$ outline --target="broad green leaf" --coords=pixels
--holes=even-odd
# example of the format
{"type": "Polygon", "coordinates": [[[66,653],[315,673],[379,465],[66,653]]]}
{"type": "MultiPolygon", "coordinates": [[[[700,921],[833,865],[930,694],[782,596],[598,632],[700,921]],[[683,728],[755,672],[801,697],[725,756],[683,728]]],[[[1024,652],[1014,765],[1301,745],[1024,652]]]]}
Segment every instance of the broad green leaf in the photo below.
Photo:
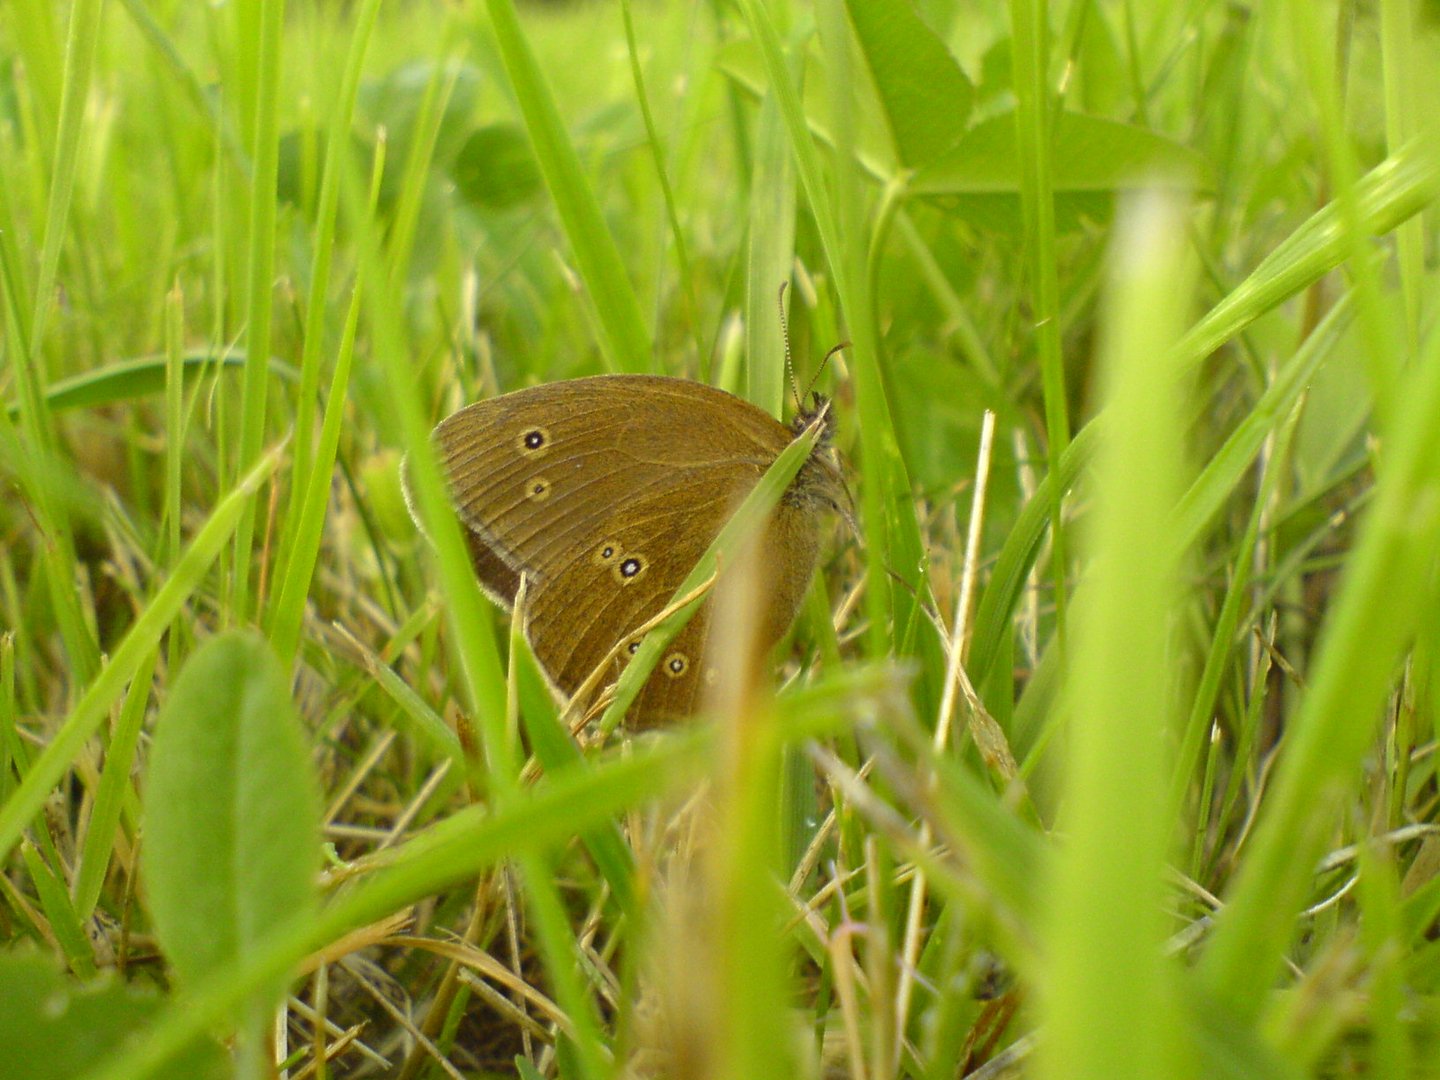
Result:
{"type": "MultiPolygon", "coordinates": [[[[1085,218],[1107,219],[1116,191],[1163,182],[1204,194],[1214,188],[1213,167],[1203,155],[1160,133],[1121,122],[1075,112],[1056,114],[1052,182],[1056,204],[1057,228],[1074,229],[1085,218]]],[[[969,129],[940,156],[918,170],[905,189],[990,229],[1020,230],[1019,168],[1013,111],[993,115],[969,129]]],[[[878,110],[864,109],[854,119],[854,155],[861,170],[882,184],[894,179],[893,153],[887,149],[892,133],[877,122],[878,110]]],[[[736,42],[719,51],[719,67],[746,93],[758,99],[768,84],[759,54],[750,42],[736,42]]],[[[807,80],[803,103],[806,126],[819,140],[834,145],[833,125],[818,79],[807,80]]]]}
{"type": "MultiPolygon", "coordinates": [[[[53,412],[110,405],[160,393],[165,388],[166,360],[162,354],[121,361],[52,383],[45,389],[46,402],[53,412]]],[[[244,367],[245,355],[242,350],[219,356],[206,352],[192,352],[182,358],[182,371],[186,382],[205,373],[244,367]]],[[[292,366],[272,357],[269,368],[273,374],[290,382],[296,381],[297,373],[292,366]]],[[[12,403],[7,406],[12,417],[18,414],[18,404],[12,403]]]]}
{"type": "Polygon", "coordinates": [[[974,88],[940,39],[920,17],[910,0],[846,0],[846,7],[872,77],[901,163],[915,169],[934,161],[961,138],[974,100],[974,88]]]}
{"type": "MultiPolygon", "coordinates": [[[[1081,217],[1107,218],[1116,191],[1162,183],[1203,193],[1213,189],[1213,169],[1201,154],[1157,132],[1112,120],[1074,112],[1061,112],[1054,117],[1053,177],[1058,227],[1075,227],[1081,217]]],[[[1021,175],[1012,113],[1008,112],[988,118],[969,130],[953,148],[917,174],[909,190],[913,194],[933,199],[945,208],[990,228],[1020,229],[1018,180],[1021,175]]]]}
{"type": "MultiPolygon", "coordinates": [[[[70,1080],[103,1061],[138,1029],[144,1028],[164,1002],[156,993],[139,991],[109,978],[81,983],[63,974],[49,958],[39,955],[0,955],[0,1069],[5,1076],[37,1080],[70,1080]]],[[[231,1076],[227,1056],[215,1042],[195,1040],[162,1067],[147,1074],[153,1080],[199,1080],[231,1076]]]]}
{"type": "Polygon", "coordinates": [[[375,871],[335,897],[315,919],[293,918],[231,970],[217,972],[168,1009],[147,1038],[86,1075],[91,1080],[131,1080],[177,1052],[194,1034],[218,1022],[262,986],[292,969],[303,957],[348,932],[436,894],[500,860],[569,844],[576,834],[592,830],[621,812],[696,778],[715,754],[713,728],[676,732],[602,758],[593,770],[565,770],[499,807],[474,805],[451,815],[406,841],[376,854],[366,868],[375,871]]]}
{"type": "MultiPolygon", "coordinates": [[[[1057,191],[1107,191],[1172,182],[1205,188],[1211,181],[1211,165],[1202,155],[1166,136],[1144,128],[1101,117],[1068,111],[1055,115],[1055,187],[1057,191]]],[[[1014,193],[1017,189],[1017,163],[1013,115],[1005,113],[987,119],[974,126],[950,152],[918,175],[911,191],[918,194],[976,193],[1014,193]]]]}
{"type": "MultiPolygon", "coordinates": [[[[280,136],[278,150],[277,181],[277,193],[280,200],[293,206],[311,209],[308,203],[318,182],[317,175],[329,153],[328,142],[324,134],[297,130],[291,130],[280,136]]],[[[348,162],[350,167],[360,170],[373,154],[373,145],[357,133],[351,132],[345,141],[349,147],[348,162]]],[[[393,205],[395,192],[391,190],[384,205],[387,210],[393,205]]]]}
{"type": "Polygon", "coordinates": [[[159,942],[183,983],[193,984],[240,961],[276,925],[315,905],[318,861],[318,804],[299,721],[289,694],[289,678],[266,642],[250,632],[232,631],[212,639],[193,654],[176,679],[157,723],[145,793],[145,841],[142,856],[147,895],[159,942]]]}
{"type": "MultiPolygon", "coordinates": [[[[891,133],[879,109],[859,108],[848,119],[853,125],[854,154],[863,171],[882,183],[896,172],[896,153],[891,133]]],[[[769,80],[760,50],[753,41],[739,40],[723,46],[717,53],[717,66],[745,94],[758,102],[768,93],[769,80]]],[[[825,94],[824,79],[805,78],[801,92],[801,102],[805,124],[816,137],[829,144],[834,145],[833,114],[825,94]]]]}
{"type": "Polygon", "coordinates": [[[448,171],[461,198],[474,206],[492,210],[508,209],[535,198],[542,189],[540,174],[532,151],[522,129],[513,124],[499,123],[482,127],[472,132],[459,149],[448,171]]]}
{"type": "MultiPolygon", "coordinates": [[[[405,64],[376,79],[363,83],[359,89],[357,109],[373,130],[384,128],[388,145],[387,156],[391,161],[404,162],[414,139],[420,134],[417,127],[430,82],[438,76],[442,83],[453,78],[454,84],[440,117],[433,160],[441,164],[450,161],[470,134],[484,76],[480,70],[472,65],[453,61],[436,61],[427,59],[405,64]],[[445,69],[437,73],[437,63],[445,69]]],[[[397,168],[391,182],[399,183],[400,172],[397,168]]],[[[395,191],[386,191],[381,200],[394,195],[395,191]]]]}

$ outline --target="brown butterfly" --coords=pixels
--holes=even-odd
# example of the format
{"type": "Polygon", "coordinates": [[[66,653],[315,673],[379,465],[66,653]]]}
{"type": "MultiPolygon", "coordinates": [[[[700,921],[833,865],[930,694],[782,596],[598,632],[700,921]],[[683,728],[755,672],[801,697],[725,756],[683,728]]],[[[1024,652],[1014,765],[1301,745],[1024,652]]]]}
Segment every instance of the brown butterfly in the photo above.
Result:
{"type": "MultiPolygon", "coordinates": [[[[439,423],[433,436],[481,586],[494,601],[511,610],[523,573],[527,582],[521,625],[555,695],[566,702],[609,656],[618,655],[604,681],[612,681],[639,644],[645,624],[662,611],[739,503],[783,450],[824,408],[820,396],[787,427],[755,405],[716,388],[684,379],[643,375],[602,375],[531,387],[470,405],[439,423]]],[[[851,504],[837,457],[827,446],[834,419],[825,411],[825,434],[790,485],[754,548],[762,603],[758,643],[767,650],[784,634],[799,609],[818,560],[821,513],[832,508],[852,521],[851,504]]],[[[644,726],[689,716],[696,710],[707,677],[706,648],[712,603],[708,599],[666,650],[628,713],[631,725],[644,726]]]]}

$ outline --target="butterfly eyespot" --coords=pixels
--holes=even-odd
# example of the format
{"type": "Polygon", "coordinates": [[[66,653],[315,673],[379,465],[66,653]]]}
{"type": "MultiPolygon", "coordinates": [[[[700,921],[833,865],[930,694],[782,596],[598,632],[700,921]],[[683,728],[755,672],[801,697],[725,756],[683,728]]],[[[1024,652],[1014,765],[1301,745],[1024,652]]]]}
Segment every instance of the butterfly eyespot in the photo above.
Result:
{"type": "Polygon", "coordinates": [[[635,555],[628,555],[615,567],[615,572],[619,581],[623,584],[631,583],[643,574],[648,564],[643,557],[635,555]]]}
{"type": "Polygon", "coordinates": [[[550,443],[550,437],[548,431],[542,427],[532,427],[523,432],[517,439],[517,447],[521,453],[530,456],[535,456],[547,451],[550,443]]]}
{"type": "Polygon", "coordinates": [[[527,482],[526,498],[538,502],[546,500],[551,492],[551,483],[543,477],[536,477],[527,482]]]}
{"type": "Polygon", "coordinates": [[[639,650],[641,643],[640,639],[633,640],[627,646],[627,650],[630,655],[636,654],[639,650]]]}
{"type": "Polygon", "coordinates": [[[618,542],[606,539],[593,552],[592,560],[596,565],[603,566],[609,565],[620,555],[620,548],[618,542]]]}
{"type": "Polygon", "coordinates": [[[686,673],[689,667],[689,660],[684,654],[677,652],[669,655],[664,662],[664,669],[667,675],[673,678],[678,678],[686,673]]]}

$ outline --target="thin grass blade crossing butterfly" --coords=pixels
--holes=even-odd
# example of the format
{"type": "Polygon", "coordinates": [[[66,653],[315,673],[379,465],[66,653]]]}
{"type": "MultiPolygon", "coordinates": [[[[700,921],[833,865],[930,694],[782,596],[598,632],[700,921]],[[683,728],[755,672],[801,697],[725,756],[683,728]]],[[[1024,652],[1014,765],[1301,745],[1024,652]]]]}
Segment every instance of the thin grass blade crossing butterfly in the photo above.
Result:
{"type": "MultiPolygon", "coordinates": [[[[803,410],[790,428],[756,406],[721,390],[685,379],[643,375],[603,375],[531,387],[472,404],[439,423],[433,437],[480,584],[494,602],[512,609],[522,572],[528,581],[521,624],[556,697],[566,701],[613,652],[604,683],[612,682],[639,643],[641,628],[662,610],[736,507],[781,452],[820,410],[803,410]]],[[[818,561],[821,517],[832,509],[850,518],[850,502],[838,461],[823,438],[785,494],[757,542],[758,586],[764,599],[758,633],[765,649],[779,640],[795,617],[818,561]]],[[[666,650],[628,714],[631,725],[645,726],[689,716],[699,707],[706,674],[704,662],[712,603],[707,601],[666,650]]]]}

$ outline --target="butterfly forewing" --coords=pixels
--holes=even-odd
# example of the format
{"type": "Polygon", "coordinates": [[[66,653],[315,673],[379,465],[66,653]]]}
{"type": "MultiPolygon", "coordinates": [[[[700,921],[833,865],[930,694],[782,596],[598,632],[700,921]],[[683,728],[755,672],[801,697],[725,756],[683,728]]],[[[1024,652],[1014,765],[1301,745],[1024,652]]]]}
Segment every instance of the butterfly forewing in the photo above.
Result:
{"type": "MultiPolygon", "coordinates": [[[[664,608],[739,501],[792,438],[792,432],[760,409],[717,389],[684,380],[646,376],[599,376],[524,389],[464,408],[437,426],[436,439],[458,513],[467,527],[477,576],[494,599],[512,605],[521,572],[529,579],[524,620],[535,655],[562,697],[571,694],[616,646],[664,608]]],[[[709,608],[706,604],[667,651],[631,713],[645,723],[693,712],[704,677],[704,649],[709,608]]],[[[815,529],[811,513],[798,533],[809,532],[804,581],[814,563],[815,529]]],[[[795,528],[771,528],[766,543],[786,545],[795,528]]],[[[787,596],[783,621],[787,624],[795,608],[787,596]]],[[[781,546],[771,553],[783,560],[791,553],[781,546]]]]}

